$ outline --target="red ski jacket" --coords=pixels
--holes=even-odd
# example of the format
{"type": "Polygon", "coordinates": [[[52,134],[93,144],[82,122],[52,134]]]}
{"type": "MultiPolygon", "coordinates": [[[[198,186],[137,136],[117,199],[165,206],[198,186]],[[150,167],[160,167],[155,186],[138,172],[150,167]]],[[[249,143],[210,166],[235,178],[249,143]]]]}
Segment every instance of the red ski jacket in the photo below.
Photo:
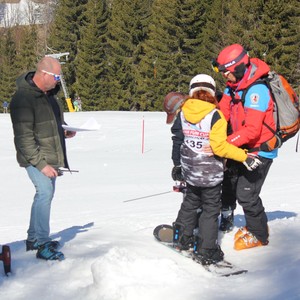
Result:
{"type": "MultiPolygon", "coordinates": [[[[230,124],[232,132],[228,137],[227,141],[239,147],[243,146],[249,149],[258,147],[264,142],[272,138],[273,134],[263,123],[265,123],[275,130],[276,126],[273,116],[273,109],[274,105],[269,90],[265,84],[256,84],[252,86],[243,94],[245,90],[257,80],[262,77],[267,75],[270,70],[269,66],[264,62],[257,58],[252,58],[250,61],[250,65],[246,71],[244,76],[238,83],[232,84],[231,82],[227,82],[227,86],[220,102],[220,108],[226,119],[230,124]],[[241,101],[243,95],[244,103],[241,101]]],[[[268,158],[275,158],[277,155],[277,150],[273,150],[272,152],[267,152],[259,151],[259,155],[268,158]]]]}

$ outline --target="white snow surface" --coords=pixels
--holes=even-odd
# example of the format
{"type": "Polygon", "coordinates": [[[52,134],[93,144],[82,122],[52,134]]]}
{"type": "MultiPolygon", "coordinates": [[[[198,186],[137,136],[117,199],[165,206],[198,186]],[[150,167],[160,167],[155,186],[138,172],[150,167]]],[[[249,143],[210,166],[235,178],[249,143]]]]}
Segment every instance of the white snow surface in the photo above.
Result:
{"type": "Polygon", "coordinates": [[[51,218],[51,237],[60,241],[66,259],[62,262],[37,260],[34,251],[25,252],[25,241],[34,190],[25,170],[19,167],[16,161],[11,122],[8,114],[0,114],[1,160],[0,179],[1,183],[0,244],[10,246],[12,254],[12,275],[6,278],[0,261],[0,300],[32,299],[95,300],[197,300],[226,299],[289,300],[300,299],[300,182],[299,177],[300,153],[295,151],[296,137],[284,144],[272,166],[261,194],[269,221],[270,241],[268,246],[239,251],[233,250],[233,236],[237,229],[244,224],[244,216],[240,205],[236,211],[234,232],[218,235],[226,259],[250,271],[246,274],[228,277],[216,277],[206,271],[198,264],[171,251],[154,240],[153,229],[160,224],[171,224],[176,218],[183,195],[172,191],[173,182],[170,175],[172,166],[170,126],[165,124],[165,112],[78,112],[64,114],[68,125],[79,127],[92,117],[100,124],[100,130],[80,132],[73,138],[67,140],[68,157],[71,168],[80,173],[65,174],[57,179],[56,192],[52,205],[51,218]],[[144,152],[142,145],[143,119],[144,123],[144,152]],[[134,200],[156,194],[160,195],[134,200]]]}

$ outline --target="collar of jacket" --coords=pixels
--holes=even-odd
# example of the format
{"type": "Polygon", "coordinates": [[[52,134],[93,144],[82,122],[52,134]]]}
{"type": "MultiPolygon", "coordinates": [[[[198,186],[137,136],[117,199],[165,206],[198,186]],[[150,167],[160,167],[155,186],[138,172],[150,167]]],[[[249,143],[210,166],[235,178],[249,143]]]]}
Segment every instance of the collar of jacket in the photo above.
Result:
{"type": "Polygon", "coordinates": [[[263,61],[257,58],[251,58],[250,61],[250,65],[247,69],[244,76],[243,77],[239,82],[235,83],[227,82],[226,85],[235,91],[243,90],[245,89],[257,80],[262,77],[267,75],[270,70],[270,67],[263,61]]]}
{"type": "MultiPolygon", "coordinates": [[[[30,89],[34,88],[36,91],[41,93],[44,94],[44,92],[39,89],[35,84],[33,85],[28,82],[28,80],[31,81],[35,73],[35,71],[30,71],[28,72],[23,74],[18,78],[16,83],[18,88],[23,88],[27,89],[30,88],[30,89]]],[[[60,83],[56,85],[55,88],[47,92],[47,94],[50,94],[57,95],[60,90],[60,83]]]]}
{"type": "Polygon", "coordinates": [[[213,104],[206,101],[201,100],[197,99],[191,99],[193,98],[186,100],[182,108],[182,111],[185,118],[189,123],[196,124],[200,122],[204,117],[214,109],[217,107],[213,104]]]}

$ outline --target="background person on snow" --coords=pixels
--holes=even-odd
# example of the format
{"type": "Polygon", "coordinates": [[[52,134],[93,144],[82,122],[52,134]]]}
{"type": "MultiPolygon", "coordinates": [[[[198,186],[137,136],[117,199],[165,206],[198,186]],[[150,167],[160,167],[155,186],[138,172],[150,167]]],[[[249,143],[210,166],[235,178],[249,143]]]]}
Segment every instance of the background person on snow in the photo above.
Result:
{"type": "Polygon", "coordinates": [[[231,158],[243,163],[250,170],[254,169],[261,163],[258,159],[247,155],[245,151],[227,143],[227,123],[223,115],[217,108],[218,104],[215,95],[216,86],[213,78],[205,74],[199,74],[190,81],[189,98],[184,102],[180,112],[179,112],[171,129],[173,136],[172,158],[174,165],[172,172],[172,178],[176,181],[185,181],[187,186],[183,199],[174,227],[174,232],[178,233],[178,241],[174,238],[175,246],[182,250],[190,248],[194,241],[194,229],[198,226],[195,254],[195,258],[203,264],[210,264],[223,260],[224,255],[218,244],[218,217],[220,213],[221,204],[220,200],[224,169],[224,162],[221,157],[231,158]],[[208,146],[212,148],[212,152],[207,151],[208,146]]]}
{"type": "Polygon", "coordinates": [[[8,113],[8,111],[9,103],[6,101],[4,101],[2,107],[3,105],[3,113],[8,113]]]}
{"type": "Polygon", "coordinates": [[[269,66],[258,58],[250,58],[246,50],[240,44],[233,44],[223,49],[213,63],[213,67],[216,72],[220,72],[227,81],[223,96],[219,104],[220,108],[229,124],[232,132],[228,136],[227,141],[235,146],[245,148],[251,152],[258,155],[262,163],[254,172],[250,172],[246,169],[232,161],[228,162],[223,183],[222,198],[222,215],[220,229],[224,231],[230,231],[233,227],[233,220],[234,216],[233,212],[236,207],[236,199],[243,208],[246,222],[246,226],[238,230],[235,236],[235,249],[239,250],[268,244],[268,235],[267,217],[260,196],[261,189],[273,160],[277,155],[277,149],[270,152],[259,150],[262,143],[267,141],[273,137],[273,133],[266,127],[268,126],[275,131],[275,124],[273,116],[273,102],[271,98],[269,90],[264,83],[252,85],[260,78],[267,75],[270,70],[269,66]],[[244,101],[242,101],[242,96],[245,89],[244,101]]]}
{"type": "Polygon", "coordinates": [[[59,61],[51,57],[44,57],[40,61],[35,72],[29,72],[21,76],[17,80],[17,90],[12,99],[10,108],[11,118],[13,126],[15,147],[17,154],[17,161],[21,167],[25,167],[29,177],[35,187],[36,191],[31,210],[30,221],[26,243],[26,250],[37,250],[37,258],[48,260],[64,259],[63,253],[57,250],[59,243],[50,239],[50,229],[49,225],[51,204],[54,195],[56,179],[58,175],[58,169],[61,167],[69,168],[66,153],[65,137],[73,137],[76,133],[63,131],[62,124],[64,124],[63,111],[56,96],[59,90],[58,84],[60,80],[61,68],[59,61]]]}

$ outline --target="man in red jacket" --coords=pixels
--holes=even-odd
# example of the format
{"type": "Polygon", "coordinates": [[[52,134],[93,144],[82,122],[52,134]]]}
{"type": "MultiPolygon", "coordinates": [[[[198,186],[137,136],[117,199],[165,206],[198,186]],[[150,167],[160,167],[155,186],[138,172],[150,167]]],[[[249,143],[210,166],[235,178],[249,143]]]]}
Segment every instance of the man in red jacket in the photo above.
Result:
{"type": "Polygon", "coordinates": [[[277,149],[270,152],[262,151],[260,147],[262,143],[272,138],[273,134],[267,127],[275,129],[275,124],[273,116],[273,103],[268,88],[263,83],[255,82],[260,78],[267,75],[270,70],[269,66],[258,58],[250,58],[246,50],[240,44],[233,44],[223,49],[219,54],[216,60],[213,61],[213,67],[216,72],[220,72],[227,81],[223,96],[219,104],[220,108],[229,124],[230,130],[227,141],[237,146],[249,149],[249,151],[258,156],[262,163],[257,169],[251,172],[244,168],[240,168],[237,164],[232,161],[228,161],[228,169],[225,173],[222,192],[222,209],[220,230],[225,231],[231,231],[233,228],[233,212],[236,207],[236,199],[243,208],[245,216],[246,226],[239,229],[235,236],[234,249],[240,250],[269,244],[268,243],[268,232],[267,217],[260,196],[260,192],[273,160],[277,155],[277,149]]]}

